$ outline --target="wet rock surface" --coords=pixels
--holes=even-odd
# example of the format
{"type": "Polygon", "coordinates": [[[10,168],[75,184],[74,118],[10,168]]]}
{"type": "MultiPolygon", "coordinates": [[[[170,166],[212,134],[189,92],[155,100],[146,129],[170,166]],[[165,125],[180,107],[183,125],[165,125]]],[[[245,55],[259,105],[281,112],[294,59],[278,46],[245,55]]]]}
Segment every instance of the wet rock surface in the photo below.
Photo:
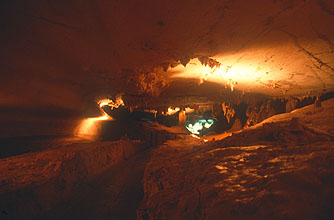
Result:
{"type": "Polygon", "coordinates": [[[332,219],[334,215],[334,144],[333,140],[334,134],[333,127],[334,99],[322,102],[322,106],[314,110],[313,105],[292,112],[274,116],[255,126],[236,133],[225,139],[204,143],[196,139],[187,138],[183,140],[169,141],[154,151],[151,161],[146,168],[143,182],[144,186],[144,198],[137,213],[138,219],[332,219]]]}

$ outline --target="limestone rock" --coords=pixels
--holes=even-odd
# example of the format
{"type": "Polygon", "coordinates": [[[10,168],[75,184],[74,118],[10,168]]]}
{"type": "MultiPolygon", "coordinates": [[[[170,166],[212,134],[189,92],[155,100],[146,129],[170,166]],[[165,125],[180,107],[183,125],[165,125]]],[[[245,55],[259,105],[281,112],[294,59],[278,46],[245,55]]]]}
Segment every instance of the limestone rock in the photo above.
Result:
{"type": "Polygon", "coordinates": [[[242,125],[240,119],[235,119],[235,120],[232,127],[228,132],[233,132],[238,131],[242,129],[242,125]]]}
{"type": "Polygon", "coordinates": [[[298,100],[294,98],[290,97],[289,97],[287,102],[286,105],[286,112],[290,112],[295,109],[297,108],[297,106],[298,100]]]}
{"type": "MultiPolygon", "coordinates": [[[[144,189],[144,198],[137,212],[138,219],[160,219],[164,220],[171,219],[179,220],[188,219],[233,219],[237,220],[250,219],[330,219],[333,215],[334,202],[333,195],[334,182],[332,180],[334,176],[334,153],[332,149],[333,136],[322,133],[329,127],[322,121],[327,120],[332,121],[331,114],[309,114],[314,106],[308,106],[291,113],[287,113],[269,118],[267,122],[244,130],[225,139],[201,144],[196,138],[192,141],[187,139],[170,142],[156,149],[153,153],[151,161],[146,167],[143,181],[144,189]],[[303,117],[307,117],[308,123],[304,122],[303,117]]],[[[334,109],[334,100],[330,100],[330,107],[326,101],[326,112],[334,109]]]]}
{"type": "Polygon", "coordinates": [[[272,105],[271,101],[269,100],[267,101],[266,101],[258,108],[257,106],[253,107],[252,106],[248,106],[246,113],[246,114],[248,118],[246,124],[247,126],[251,126],[260,122],[267,118],[268,118],[276,114],[276,111],[272,105]]]}
{"type": "Polygon", "coordinates": [[[317,97],[314,103],[314,108],[320,108],[321,106],[321,99],[320,101],[319,97],[317,97]]]}

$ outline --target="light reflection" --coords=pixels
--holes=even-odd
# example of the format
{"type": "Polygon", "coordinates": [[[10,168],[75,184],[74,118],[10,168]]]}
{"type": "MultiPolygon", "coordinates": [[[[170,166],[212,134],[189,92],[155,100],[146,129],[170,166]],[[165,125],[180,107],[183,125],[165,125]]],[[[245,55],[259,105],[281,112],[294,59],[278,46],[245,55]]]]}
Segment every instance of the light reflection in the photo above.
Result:
{"type": "MultiPolygon", "coordinates": [[[[262,87],[266,84],[271,85],[275,81],[280,79],[282,73],[272,74],[268,75],[277,69],[265,62],[260,62],[263,58],[251,56],[255,51],[247,51],[244,56],[240,54],[236,54],[227,56],[221,56],[219,55],[211,58],[220,63],[220,65],[212,67],[208,65],[203,65],[198,58],[192,58],[186,66],[180,64],[175,67],[168,70],[173,78],[191,78],[198,79],[199,85],[206,81],[211,82],[218,83],[230,88],[233,91],[237,87],[241,89],[256,88],[262,87]]],[[[260,53],[262,51],[256,51],[260,53]]]]}
{"type": "Polygon", "coordinates": [[[199,135],[201,130],[205,129],[204,128],[208,129],[213,125],[214,121],[215,120],[210,119],[206,120],[207,119],[201,119],[197,120],[194,124],[190,123],[189,122],[186,126],[187,130],[194,134],[195,134],[199,135]]]}
{"type": "Polygon", "coordinates": [[[114,120],[113,118],[106,113],[103,109],[103,107],[108,106],[110,106],[111,109],[116,108],[120,106],[124,106],[124,103],[121,97],[122,96],[117,96],[115,102],[113,100],[109,99],[103,99],[98,101],[98,105],[101,111],[102,115],[103,116],[94,117],[90,117],[85,119],[81,121],[79,125],[75,131],[75,135],[83,138],[90,139],[95,139],[100,132],[101,128],[101,122],[104,121],[109,121],[114,120]]]}
{"type": "Polygon", "coordinates": [[[200,137],[194,134],[191,134],[190,136],[199,140],[204,140],[202,141],[207,142],[210,140],[200,138],[200,137]]]}
{"type": "Polygon", "coordinates": [[[196,110],[189,107],[186,107],[185,109],[185,113],[188,114],[192,113],[196,110]]]}
{"type": "Polygon", "coordinates": [[[167,111],[168,112],[163,112],[163,115],[172,115],[180,111],[180,108],[178,107],[174,107],[176,108],[169,107],[167,111]]]}
{"type": "Polygon", "coordinates": [[[191,134],[190,136],[200,140],[201,138],[194,134],[191,134]]]}
{"type": "MultiPolygon", "coordinates": [[[[172,115],[182,110],[181,109],[180,107],[174,107],[174,108],[170,106],[167,110],[166,112],[162,112],[163,115],[172,115]]],[[[185,107],[187,108],[184,108],[184,112],[187,114],[191,113],[195,111],[196,110],[189,107],[185,107]]]]}
{"type": "Polygon", "coordinates": [[[82,137],[90,139],[94,139],[99,132],[100,126],[100,122],[103,121],[113,120],[113,118],[108,115],[107,115],[104,111],[103,116],[97,117],[93,117],[84,119],[80,124],[78,129],[77,130],[76,135],[82,137]]]}
{"type": "Polygon", "coordinates": [[[252,69],[241,66],[226,66],[222,65],[218,67],[211,68],[209,65],[205,66],[201,64],[198,58],[193,58],[186,67],[180,64],[169,71],[176,73],[171,77],[190,78],[198,78],[201,85],[205,81],[209,81],[219,83],[221,83],[225,85],[229,85],[233,92],[235,86],[241,81],[249,81],[250,78],[254,79],[254,75],[251,71],[252,69]]]}
{"type": "Polygon", "coordinates": [[[104,107],[105,106],[109,106],[112,108],[110,109],[117,108],[120,106],[124,106],[124,103],[121,97],[122,96],[117,96],[115,102],[113,100],[109,99],[103,99],[99,101],[98,102],[100,108],[104,107]]]}

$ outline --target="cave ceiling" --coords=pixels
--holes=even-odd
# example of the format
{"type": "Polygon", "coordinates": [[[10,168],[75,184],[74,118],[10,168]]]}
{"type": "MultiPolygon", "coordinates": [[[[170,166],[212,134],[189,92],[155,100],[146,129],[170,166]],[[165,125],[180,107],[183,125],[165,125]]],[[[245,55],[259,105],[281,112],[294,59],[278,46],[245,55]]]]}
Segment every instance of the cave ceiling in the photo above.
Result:
{"type": "Polygon", "coordinates": [[[327,91],[334,91],[334,2],[329,0],[259,0],[253,1],[231,0],[210,0],[206,1],[192,0],[147,1],[124,0],[66,0],[50,1],[35,0],[31,1],[14,0],[0,2],[1,54],[0,106],[50,106],[57,109],[71,109],[80,111],[98,99],[121,94],[131,97],[171,97],[192,96],[200,94],[227,96],[233,90],[236,94],[255,93],[270,96],[293,96],[314,95],[327,91]],[[207,67],[211,66],[220,70],[215,73],[207,67]]]}

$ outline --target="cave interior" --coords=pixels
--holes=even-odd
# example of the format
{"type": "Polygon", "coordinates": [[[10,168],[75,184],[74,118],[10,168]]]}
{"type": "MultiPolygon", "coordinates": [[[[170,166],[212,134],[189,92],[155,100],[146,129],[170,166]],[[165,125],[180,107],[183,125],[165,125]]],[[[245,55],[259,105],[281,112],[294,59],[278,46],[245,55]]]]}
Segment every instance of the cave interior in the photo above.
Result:
{"type": "Polygon", "coordinates": [[[2,0],[0,4],[0,194],[0,219],[280,219],[334,219],[334,2],[330,0],[257,0],[253,1],[231,0],[171,0],[167,1],[145,0],[72,0],[44,1],[2,0]]]}

